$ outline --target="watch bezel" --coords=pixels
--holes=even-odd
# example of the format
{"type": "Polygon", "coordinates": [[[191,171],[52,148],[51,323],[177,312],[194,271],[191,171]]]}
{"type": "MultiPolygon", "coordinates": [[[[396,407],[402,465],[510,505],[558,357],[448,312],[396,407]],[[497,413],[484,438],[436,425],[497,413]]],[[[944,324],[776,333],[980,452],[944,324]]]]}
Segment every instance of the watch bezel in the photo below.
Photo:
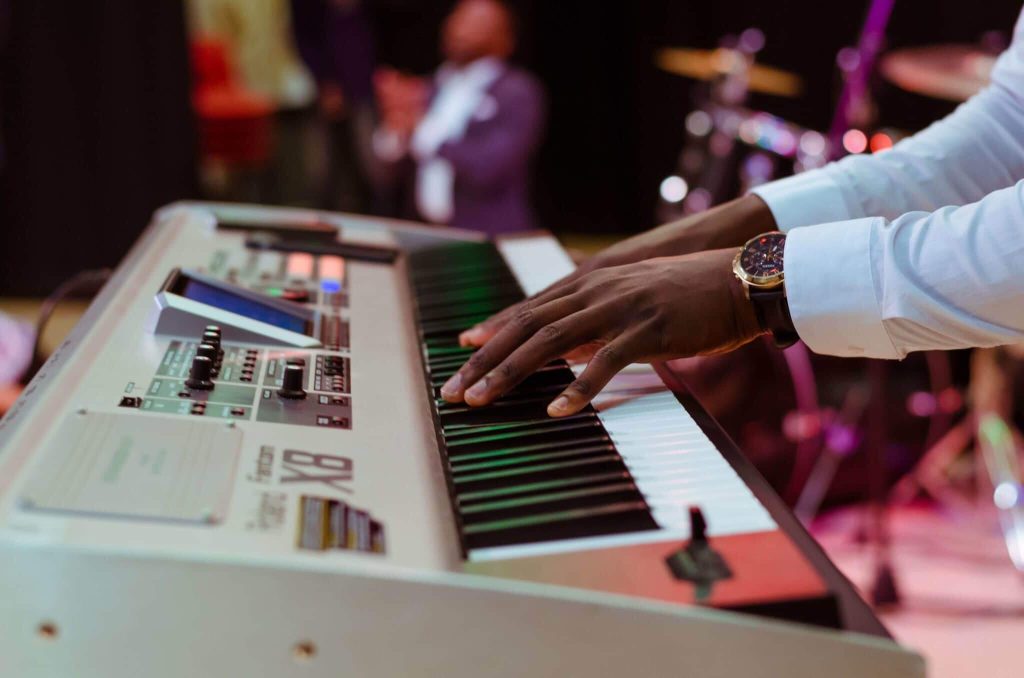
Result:
{"type": "Polygon", "coordinates": [[[785,278],[785,274],[783,270],[776,274],[764,276],[751,274],[743,268],[741,261],[743,255],[747,250],[747,248],[757,244],[759,239],[767,235],[785,234],[779,231],[773,231],[760,234],[748,240],[735,256],[733,262],[733,273],[744,283],[752,287],[761,288],[775,288],[784,284],[785,278]]]}

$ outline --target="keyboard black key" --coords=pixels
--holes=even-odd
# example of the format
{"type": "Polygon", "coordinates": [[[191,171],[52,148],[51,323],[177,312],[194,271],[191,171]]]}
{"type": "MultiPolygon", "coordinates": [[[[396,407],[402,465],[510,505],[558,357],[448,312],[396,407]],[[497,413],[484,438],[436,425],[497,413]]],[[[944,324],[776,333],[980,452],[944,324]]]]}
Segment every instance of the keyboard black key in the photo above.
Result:
{"type": "Polygon", "coordinates": [[[564,361],[555,361],[530,376],[493,404],[479,409],[441,399],[439,389],[470,357],[474,349],[458,346],[459,333],[522,298],[522,291],[493,244],[458,242],[411,254],[409,262],[429,380],[433,393],[445,467],[465,550],[651,529],[657,527],[644,500],[593,408],[557,421],[546,415],[547,404],[575,379],[564,361]]]}
{"type": "Polygon", "coordinates": [[[452,479],[458,493],[469,492],[500,487],[510,484],[520,484],[558,478],[570,478],[580,473],[590,474],[614,472],[622,469],[621,459],[613,451],[606,454],[593,456],[582,459],[561,460],[531,464],[509,469],[505,468],[487,471],[476,471],[462,475],[453,474],[452,479]]]}
{"type": "Polygon", "coordinates": [[[611,443],[603,428],[591,422],[574,422],[573,424],[554,429],[528,429],[452,440],[447,445],[450,458],[457,459],[471,458],[478,453],[507,450],[510,455],[516,451],[529,452],[541,444],[549,448],[562,446],[567,447],[584,444],[611,443]]]}
{"type": "Polygon", "coordinates": [[[489,501],[503,497],[523,496],[527,495],[571,488],[592,487],[626,481],[632,482],[630,475],[626,470],[606,473],[582,474],[571,477],[546,480],[535,482],[506,485],[498,488],[475,491],[464,491],[459,494],[459,506],[466,506],[483,501],[489,501]]]}
{"type": "Polygon", "coordinates": [[[625,502],[643,501],[641,496],[632,481],[589,488],[577,488],[519,497],[492,500],[462,507],[462,514],[465,525],[471,525],[515,518],[521,518],[542,513],[551,513],[598,507],[625,502]]]}
{"type": "Polygon", "coordinates": [[[644,501],[630,501],[603,506],[569,510],[471,525],[463,529],[470,549],[493,547],[601,535],[657,529],[644,501]]]}
{"type": "Polygon", "coordinates": [[[557,449],[548,449],[527,453],[523,453],[481,460],[465,460],[450,463],[450,468],[456,483],[462,477],[483,472],[493,472],[505,470],[532,469],[538,464],[554,464],[566,462],[584,462],[588,460],[603,459],[610,453],[614,454],[615,450],[610,445],[598,443],[589,445],[564,447],[557,449]]]}
{"type": "Polygon", "coordinates": [[[522,437],[535,435],[542,436],[553,433],[566,432],[573,432],[574,437],[592,430],[599,431],[606,438],[599,421],[591,415],[572,419],[568,421],[533,421],[528,423],[519,421],[488,426],[466,427],[446,432],[447,447],[452,455],[461,451],[457,448],[484,443],[505,444],[516,441],[522,437]]]}

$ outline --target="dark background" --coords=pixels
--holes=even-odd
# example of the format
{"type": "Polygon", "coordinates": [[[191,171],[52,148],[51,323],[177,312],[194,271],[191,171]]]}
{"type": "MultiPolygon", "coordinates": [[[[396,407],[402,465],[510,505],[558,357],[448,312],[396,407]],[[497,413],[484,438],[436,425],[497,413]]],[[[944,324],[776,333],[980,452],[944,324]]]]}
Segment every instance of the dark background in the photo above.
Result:
{"type": "MultiPolygon", "coordinates": [[[[0,169],[0,295],[44,294],[79,269],[116,264],[144,227],[153,209],[174,199],[197,196],[193,125],[188,103],[188,71],[181,0],[109,0],[80,3],[0,0],[0,109],[4,152],[0,169]]],[[[721,36],[756,25],[767,35],[760,62],[795,71],[805,78],[807,93],[797,101],[755,96],[751,104],[818,129],[827,127],[836,90],[835,51],[856,41],[867,1],[643,0],[624,2],[521,0],[512,2],[521,17],[520,62],[537,73],[547,88],[551,108],[547,136],[537,167],[536,199],[545,226],[557,232],[626,233],[652,226],[658,182],[673,168],[682,138],[682,120],[691,105],[691,83],[653,68],[652,53],[662,46],[714,47],[721,36]]],[[[888,47],[947,42],[976,42],[983,33],[996,28],[1010,34],[1021,0],[898,0],[888,32],[888,47]]],[[[371,0],[380,61],[423,74],[437,64],[437,30],[450,0],[371,0]]],[[[913,130],[952,108],[879,85],[882,123],[913,130]]]]}

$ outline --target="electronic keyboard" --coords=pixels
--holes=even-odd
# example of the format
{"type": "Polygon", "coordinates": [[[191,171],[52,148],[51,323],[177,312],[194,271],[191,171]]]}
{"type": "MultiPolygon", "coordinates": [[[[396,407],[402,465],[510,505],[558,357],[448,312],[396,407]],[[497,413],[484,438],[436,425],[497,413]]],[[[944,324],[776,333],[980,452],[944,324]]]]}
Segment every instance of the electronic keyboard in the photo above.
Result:
{"type": "Polygon", "coordinates": [[[920,656],[899,647],[740,452],[666,367],[630,366],[579,414],[549,419],[544,409],[581,367],[553,361],[487,408],[445,403],[438,388],[472,353],[457,344],[458,332],[570,273],[573,265],[554,237],[540,231],[488,240],[478,234],[381,219],[281,208],[185,202],[162,209],[72,334],[47,362],[0,425],[0,616],[0,675],[154,675],[622,675],[819,675],[827,664],[829,674],[924,675],[920,656]]]}

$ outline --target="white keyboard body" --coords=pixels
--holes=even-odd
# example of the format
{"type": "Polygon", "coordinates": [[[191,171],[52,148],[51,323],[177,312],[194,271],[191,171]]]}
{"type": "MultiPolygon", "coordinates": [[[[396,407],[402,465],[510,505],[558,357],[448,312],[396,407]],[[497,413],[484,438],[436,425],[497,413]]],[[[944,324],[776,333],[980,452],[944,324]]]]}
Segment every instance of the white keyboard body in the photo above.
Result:
{"type": "MultiPolygon", "coordinates": [[[[219,205],[185,204],[162,210],[83,319],[0,425],[0,676],[223,676],[588,675],[813,676],[828,675],[924,676],[922,659],[885,638],[803,626],[687,604],[688,593],[664,593],[671,582],[661,562],[667,544],[688,538],[685,506],[700,504],[728,556],[730,544],[775,543],[780,530],[771,516],[682,406],[663,388],[635,396],[636,385],[653,386],[642,368],[618,378],[599,401],[600,416],[659,523],[655,531],[483,549],[463,558],[438,453],[403,262],[393,266],[344,261],[348,346],[336,351],[304,350],[308,362],[331,354],[348,359],[344,425],[292,425],[263,419],[262,401],[276,397],[269,366],[290,349],[250,346],[256,374],[227,388],[231,403],[210,402],[194,417],[189,399],[175,400],[174,347],[193,338],[153,334],[154,295],[174,267],[210,270],[213,253],[223,252],[219,266],[309,275],[308,260],[269,252],[251,259],[241,233],[217,230],[215,215],[274,220],[314,218],[337,225],[346,240],[389,245],[437,232],[416,225],[351,216],[219,205]],[[357,528],[347,544],[308,548],[311,499],[345,507],[357,528]],[[616,554],[655,554],[631,572],[616,554]],[[122,398],[139,398],[143,407],[119,407],[122,398]],[[581,576],[581,562],[595,565],[581,576]]],[[[551,236],[540,235],[499,246],[527,294],[571,270],[571,263],[551,236]]],[[[316,397],[311,369],[305,384],[316,397]]]]}

